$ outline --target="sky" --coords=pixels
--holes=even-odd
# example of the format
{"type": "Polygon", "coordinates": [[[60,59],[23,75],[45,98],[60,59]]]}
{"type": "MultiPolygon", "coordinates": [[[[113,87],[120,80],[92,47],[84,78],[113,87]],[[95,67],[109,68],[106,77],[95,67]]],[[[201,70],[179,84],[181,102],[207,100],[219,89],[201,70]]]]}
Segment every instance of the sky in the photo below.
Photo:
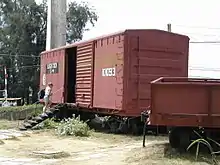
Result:
{"type": "MultiPolygon", "coordinates": [[[[126,29],[130,29],[149,28],[165,30],[167,29],[167,24],[172,23],[172,31],[178,33],[189,35],[191,41],[220,41],[220,22],[215,18],[219,15],[220,7],[220,1],[216,0],[205,1],[197,0],[189,1],[165,0],[167,1],[159,0],[134,0],[136,1],[128,0],[85,0],[95,8],[99,18],[95,26],[89,31],[85,33],[83,39],[88,39],[102,35],[126,29]]],[[[189,60],[189,76],[200,77],[220,78],[220,43],[215,44],[211,43],[190,43],[189,60]]],[[[42,0],[37,0],[35,1],[39,2],[42,0]]],[[[74,0],[79,2],[82,0],[74,0]]]]}

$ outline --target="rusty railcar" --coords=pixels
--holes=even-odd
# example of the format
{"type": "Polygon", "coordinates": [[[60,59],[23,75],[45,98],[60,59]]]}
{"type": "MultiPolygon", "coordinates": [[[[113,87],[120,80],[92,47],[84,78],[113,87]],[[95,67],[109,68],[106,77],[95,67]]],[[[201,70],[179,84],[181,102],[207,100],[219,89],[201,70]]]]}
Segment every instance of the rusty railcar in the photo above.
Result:
{"type": "Polygon", "coordinates": [[[204,128],[205,134],[214,135],[216,140],[217,135],[220,131],[216,131],[220,126],[220,103],[219,99],[220,93],[220,80],[216,79],[198,79],[194,78],[172,77],[162,77],[158,79],[151,82],[151,103],[149,117],[148,121],[150,125],[165,126],[169,127],[170,132],[169,134],[171,147],[172,146],[175,148],[180,147],[186,148],[190,144],[190,140],[195,137],[194,131],[200,128],[204,128]]]}
{"type": "Polygon", "coordinates": [[[162,76],[169,76],[188,77],[188,62],[189,40],[187,36],[160,30],[150,29],[145,29],[139,30],[131,29],[81,42],[44,52],[41,55],[41,68],[40,87],[42,90],[49,81],[53,82],[54,86],[52,100],[55,103],[72,103],[77,106],[81,107],[79,111],[87,112],[95,114],[112,115],[112,122],[119,126],[121,123],[134,123],[134,129],[140,120],[140,113],[150,105],[151,98],[150,93],[150,82],[162,76]],[[127,121],[131,119],[132,122],[127,121]]]}

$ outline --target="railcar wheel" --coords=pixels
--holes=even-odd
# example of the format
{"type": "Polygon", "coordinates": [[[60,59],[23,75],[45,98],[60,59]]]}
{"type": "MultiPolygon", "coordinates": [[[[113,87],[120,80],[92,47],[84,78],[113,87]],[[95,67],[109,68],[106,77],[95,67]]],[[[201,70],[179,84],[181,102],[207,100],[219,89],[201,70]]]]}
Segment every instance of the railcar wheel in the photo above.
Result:
{"type": "Polygon", "coordinates": [[[118,132],[119,123],[116,121],[112,122],[110,124],[110,133],[118,133],[119,131],[118,132]]]}
{"type": "Polygon", "coordinates": [[[127,123],[121,122],[119,125],[118,131],[121,133],[126,134],[128,133],[129,129],[128,128],[128,124],[127,123]]]}
{"type": "Polygon", "coordinates": [[[180,140],[179,133],[178,129],[173,129],[169,131],[169,142],[171,146],[171,147],[177,149],[175,148],[179,148],[180,140]]]}
{"type": "Polygon", "coordinates": [[[188,146],[190,145],[190,143],[192,131],[191,131],[188,129],[184,129],[180,132],[179,136],[180,134],[180,150],[182,151],[186,151],[188,146]]]}
{"type": "Polygon", "coordinates": [[[171,129],[169,133],[169,142],[172,148],[179,149],[181,151],[186,151],[186,150],[190,143],[191,137],[192,132],[191,129],[185,128],[173,128],[175,129],[171,129]]]}
{"type": "Polygon", "coordinates": [[[138,125],[136,123],[132,123],[131,126],[131,131],[133,135],[138,135],[139,133],[138,125]]]}

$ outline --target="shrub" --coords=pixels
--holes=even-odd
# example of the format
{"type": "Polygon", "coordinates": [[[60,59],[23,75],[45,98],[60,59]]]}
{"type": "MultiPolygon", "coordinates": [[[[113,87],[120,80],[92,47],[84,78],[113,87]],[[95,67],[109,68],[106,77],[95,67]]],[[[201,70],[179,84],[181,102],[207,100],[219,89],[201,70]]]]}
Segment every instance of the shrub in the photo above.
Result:
{"type": "Polygon", "coordinates": [[[46,119],[48,120],[43,121],[43,128],[50,129],[56,129],[58,125],[59,124],[55,122],[53,117],[52,119],[51,117],[51,119],[46,119]]]}
{"type": "Polygon", "coordinates": [[[0,112],[6,112],[11,111],[9,112],[16,111],[23,111],[28,109],[32,109],[41,110],[42,112],[43,105],[39,104],[38,105],[34,104],[30,105],[28,105],[18,106],[4,107],[0,107],[0,112]]]}
{"type": "Polygon", "coordinates": [[[80,116],[76,118],[75,117],[62,120],[59,124],[56,130],[56,133],[61,136],[69,135],[85,137],[90,136],[91,131],[89,127],[86,122],[84,122],[80,120],[80,116]]]}
{"type": "Polygon", "coordinates": [[[0,119],[13,120],[22,120],[26,118],[27,119],[28,117],[28,119],[32,116],[36,116],[40,114],[41,112],[42,114],[42,111],[43,105],[39,104],[38,105],[34,104],[32,105],[17,106],[5,107],[0,107],[0,119]]]}

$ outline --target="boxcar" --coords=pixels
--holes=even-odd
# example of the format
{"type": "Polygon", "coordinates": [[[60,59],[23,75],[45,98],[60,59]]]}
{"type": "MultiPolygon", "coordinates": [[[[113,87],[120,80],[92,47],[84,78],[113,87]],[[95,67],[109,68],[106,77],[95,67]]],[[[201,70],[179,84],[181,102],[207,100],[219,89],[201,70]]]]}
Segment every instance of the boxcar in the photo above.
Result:
{"type": "Polygon", "coordinates": [[[139,30],[131,29],[81,42],[44,52],[41,55],[41,60],[40,89],[45,88],[45,86],[50,80],[54,84],[52,101],[55,103],[75,103],[83,111],[97,114],[112,115],[116,118],[115,122],[122,121],[126,117],[126,123],[128,118],[132,118],[132,121],[139,120],[141,112],[149,106],[151,101],[150,90],[150,82],[162,76],[169,76],[188,77],[188,62],[189,40],[188,36],[178,34],[160,30],[150,29],[145,29],[139,30]]]}

